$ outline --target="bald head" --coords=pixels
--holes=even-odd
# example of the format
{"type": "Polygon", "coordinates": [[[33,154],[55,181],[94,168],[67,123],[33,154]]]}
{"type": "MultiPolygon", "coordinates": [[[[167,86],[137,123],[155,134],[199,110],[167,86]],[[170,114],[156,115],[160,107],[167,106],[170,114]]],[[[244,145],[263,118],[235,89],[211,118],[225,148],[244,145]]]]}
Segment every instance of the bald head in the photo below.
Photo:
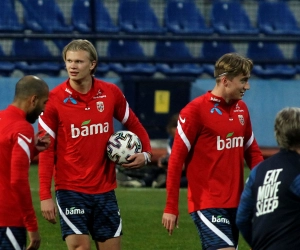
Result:
{"type": "Polygon", "coordinates": [[[29,75],[22,77],[17,83],[15,89],[15,94],[14,101],[19,100],[24,100],[34,95],[38,97],[47,96],[49,91],[49,88],[45,81],[41,79],[36,76],[30,75],[29,75]]]}
{"type": "Polygon", "coordinates": [[[48,99],[49,93],[49,88],[45,81],[35,76],[31,75],[27,75],[22,78],[16,83],[14,100],[12,104],[13,105],[23,110],[26,114],[26,120],[31,123],[34,123],[43,110],[48,99]]]}

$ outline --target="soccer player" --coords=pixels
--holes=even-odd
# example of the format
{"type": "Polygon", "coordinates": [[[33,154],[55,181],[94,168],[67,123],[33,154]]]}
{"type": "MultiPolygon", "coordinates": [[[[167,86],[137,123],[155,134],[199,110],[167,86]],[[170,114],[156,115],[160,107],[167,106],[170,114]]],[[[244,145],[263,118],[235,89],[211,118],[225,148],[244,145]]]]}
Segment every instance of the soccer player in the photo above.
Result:
{"type": "Polygon", "coordinates": [[[267,159],[252,170],[245,186],[238,209],[236,221],[237,225],[245,239],[253,250],[271,250],[284,249],[295,250],[300,249],[300,240],[298,231],[300,227],[300,127],[300,108],[296,107],[288,107],[279,111],[275,119],[275,123],[274,127],[275,133],[275,137],[280,148],[279,152],[267,159]]]}
{"type": "Polygon", "coordinates": [[[37,220],[32,202],[29,180],[29,169],[31,160],[36,156],[38,152],[44,150],[49,146],[50,140],[49,135],[38,133],[34,136],[34,130],[32,125],[43,110],[48,99],[49,90],[47,84],[41,79],[35,76],[28,75],[23,77],[16,83],[14,101],[4,110],[0,111],[0,249],[6,250],[25,249],[35,250],[39,248],[41,239],[38,230],[37,220]],[[28,231],[29,243],[28,248],[26,248],[26,231],[28,231]]]}
{"type": "Polygon", "coordinates": [[[245,159],[250,170],[264,159],[254,137],[249,114],[246,104],[242,100],[245,92],[251,88],[248,82],[253,65],[251,60],[235,53],[227,53],[217,60],[214,73],[216,80],[215,87],[203,95],[196,98],[189,103],[180,111],[177,129],[168,165],[167,186],[167,200],[162,219],[162,223],[170,235],[178,224],[178,206],[180,178],[183,164],[185,165],[188,184],[188,210],[198,230],[202,244],[202,249],[236,249],[238,242],[238,230],[235,224],[236,212],[244,183],[243,175],[245,159]]]}
{"type": "Polygon", "coordinates": [[[128,159],[130,163],[122,165],[127,168],[139,168],[151,160],[151,149],[148,134],[134,113],[130,108],[122,92],[116,85],[96,79],[93,75],[96,71],[98,60],[97,52],[92,43],[86,40],[77,39],[66,45],[62,52],[69,78],[51,91],[45,112],[40,116],[39,127],[44,129],[50,134],[52,143],[49,149],[42,153],[39,158],[39,173],[41,208],[44,218],[52,223],[56,223],[56,208],[51,193],[51,182],[54,169],[54,176],[57,206],[59,211],[63,239],[65,240],[69,250],[76,249],[90,249],[91,245],[89,235],[91,235],[98,249],[105,250],[116,250],[120,249],[122,226],[120,214],[114,190],[116,186],[115,164],[109,160],[106,151],[106,144],[113,131],[113,118],[117,119],[129,130],[137,134],[141,140],[144,152],[131,155],[128,159]]]}

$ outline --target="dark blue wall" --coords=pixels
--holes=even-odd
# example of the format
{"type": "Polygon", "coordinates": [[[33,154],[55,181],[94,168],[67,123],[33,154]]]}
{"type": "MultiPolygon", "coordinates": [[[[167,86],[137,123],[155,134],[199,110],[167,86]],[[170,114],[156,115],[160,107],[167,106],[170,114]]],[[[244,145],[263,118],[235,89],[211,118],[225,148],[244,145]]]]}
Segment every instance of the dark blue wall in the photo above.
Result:
{"type": "MultiPolygon", "coordinates": [[[[270,147],[277,146],[274,136],[273,129],[274,121],[276,113],[283,108],[289,106],[296,106],[300,107],[300,96],[299,92],[300,88],[300,82],[296,80],[288,80],[284,81],[280,80],[265,80],[251,79],[250,82],[251,89],[246,92],[244,99],[248,106],[250,112],[254,134],[260,146],[265,147],[270,147]]],[[[13,99],[15,83],[20,79],[16,78],[0,78],[0,109],[4,109],[13,99]]],[[[215,84],[214,80],[210,79],[200,79],[191,84],[191,95],[190,99],[193,99],[198,96],[213,88],[215,84]]],[[[65,78],[43,78],[48,84],[51,89],[61,82],[65,80],[65,78]]],[[[106,78],[105,80],[116,84],[123,89],[123,87],[118,78],[106,78]]],[[[117,123],[115,129],[119,129],[122,127],[117,123]]]]}

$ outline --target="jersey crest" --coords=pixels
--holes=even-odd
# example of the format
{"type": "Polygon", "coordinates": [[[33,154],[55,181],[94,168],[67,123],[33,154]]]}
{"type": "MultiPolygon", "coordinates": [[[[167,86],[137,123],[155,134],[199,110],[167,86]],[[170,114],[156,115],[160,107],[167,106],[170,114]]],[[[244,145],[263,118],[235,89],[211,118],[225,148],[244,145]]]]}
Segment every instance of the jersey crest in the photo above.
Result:
{"type": "Polygon", "coordinates": [[[103,112],[104,110],[104,103],[101,101],[97,101],[99,102],[96,102],[97,109],[99,112],[103,112]]]}

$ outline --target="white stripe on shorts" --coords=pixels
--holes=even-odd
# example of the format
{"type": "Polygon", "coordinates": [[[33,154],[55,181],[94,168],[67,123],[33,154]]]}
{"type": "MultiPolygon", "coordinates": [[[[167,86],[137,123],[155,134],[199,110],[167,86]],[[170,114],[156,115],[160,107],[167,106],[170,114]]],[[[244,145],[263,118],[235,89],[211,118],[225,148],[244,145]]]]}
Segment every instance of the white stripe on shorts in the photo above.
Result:
{"type": "MultiPolygon", "coordinates": [[[[120,217],[120,223],[118,228],[114,236],[115,237],[117,237],[121,235],[122,227],[122,220],[120,217]]],[[[119,213],[120,216],[120,209],[118,213],[119,213]]]]}
{"type": "Polygon", "coordinates": [[[17,241],[15,237],[9,227],[7,227],[6,232],[6,234],[8,238],[13,246],[15,250],[22,250],[17,241]]]}
{"type": "Polygon", "coordinates": [[[217,235],[222,239],[229,245],[235,246],[234,245],[234,243],[221,231],[206,218],[201,212],[202,211],[197,211],[197,215],[198,214],[200,218],[207,227],[208,227],[217,235]]]}
{"type": "Polygon", "coordinates": [[[69,227],[73,230],[75,234],[82,234],[82,232],[72,223],[71,222],[65,215],[60,207],[58,203],[57,199],[56,197],[56,201],[59,211],[59,212],[63,219],[69,227]]]}

